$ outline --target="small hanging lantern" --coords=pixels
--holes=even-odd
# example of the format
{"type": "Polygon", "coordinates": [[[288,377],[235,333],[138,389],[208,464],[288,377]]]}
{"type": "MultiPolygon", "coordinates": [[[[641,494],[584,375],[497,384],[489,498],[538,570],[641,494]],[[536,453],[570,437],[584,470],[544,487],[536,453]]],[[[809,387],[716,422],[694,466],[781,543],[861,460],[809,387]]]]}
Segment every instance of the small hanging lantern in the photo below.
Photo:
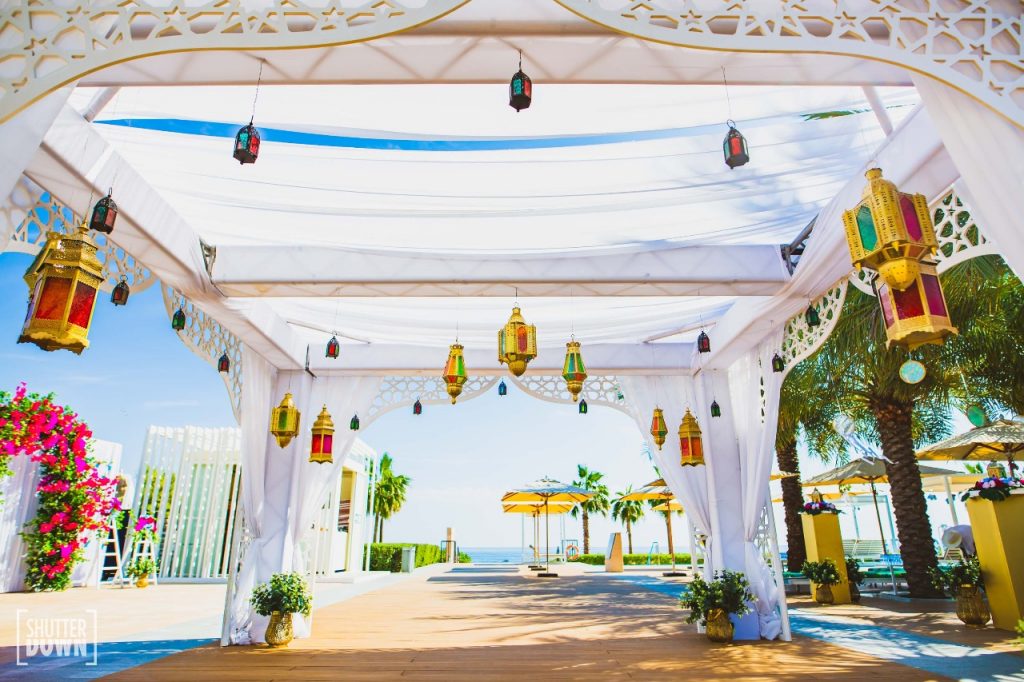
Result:
{"type": "Polygon", "coordinates": [[[820,316],[817,310],[813,305],[809,305],[805,313],[805,319],[808,326],[812,328],[818,326],[820,323],[820,316]]]}
{"type": "Polygon", "coordinates": [[[228,373],[230,369],[230,361],[228,356],[226,352],[218,359],[217,366],[218,372],[223,373],[228,373]]]}
{"type": "Polygon", "coordinates": [[[88,234],[89,227],[83,222],[74,234],[49,232],[44,246],[26,271],[24,279],[30,290],[28,310],[18,343],[33,343],[47,351],[63,349],[79,354],[89,345],[88,338],[98,289],[103,280],[102,266],[96,255],[98,247],[88,234]]]}
{"type": "Polygon", "coordinates": [[[663,411],[659,408],[655,408],[653,414],[650,432],[657,447],[660,451],[667,437],[668,429],[664,418],[663,411]]]}
{"type": "Polygon", "coordinates": [[[186,316],[183,309],[179,308],[172,316],[172,329],[176,331],[183,331],[186,325],[186,316]]]}
{"type": "Polygon", "coordinates": [[[519,307],[515,306],[506,324],[498,333],[498,359],[500,363],[507,364],[513,375],[521,377],[526,370],[527,365],[537,354],[536,331],[535,326],[526,324],[519,307]]]}
{"type": "Polygon", "coordinates": [[[697,348],[699,353],[709,353],[711,349],[710,348],[710,339],[706,332],[702,330],[698,336],[697,341],[697,348]]]}
{"type": "Polygon", "coordinates": [[[118,215],[118,207],[111,197],[112,189],[110,189],[107,195],[99,200],[94,206],[89,223],[89,228],[93,230],[107,234],[112,233],[116,219],[118,215]]]}
{"type": "Polygon", "coordinates": [[[719,405],[714,399],[710,406],[710,413],[711,417],[716,418],[721,417],[721,409],[719,405]]]}
{"type": "Polygon", "coordinates": [[[780,373],[784,371],[785,367],[785,363],[782,357],[776,352],[773,356],[771,362],[771,366],[774,373],[780,373]]]}
{"type": "Polygon", "coordinates": [[[354,431],[358,431],[360,427],[360,421],[357,414],[354,414],[350,421],[350,430],[354,431]]]}
{"type": "Polygon", "coordinates": [[[810,494],[810,498],[812,503],[820,504],[824,501],[824,497],[822,493],[815,487],[810,494]]]}
{"type": "Polygon", "coordinates": [[[869,183],[864,189],[861,202],[852,209],[844,211],[843,218],[852,264],[858,269],[865,267],[878,271],[879,276],[890,288],[902,291],[912,285],[919,271],[919,264],[922,259],[936,252],[938,245],[925,195],[900,193],[895,184],[883,178],[881,169],[874,168],[865,172],[869,183]]]}
{"type": "Polygon", "coordinates": [[[729,129],[723,143],[723,148],[726,164],[732,169],[736,167],[744,165],[749,162],[749,154],[746,140],[736,127],[735,122],[730,119],[727,122],[729,129]]]}
{"type": "Polygon", "coordinates": [[[705,464],[701,438],[701,432],[697,420],[687,408],[678,431],[680,443],[681,455],[680,462],[682,466],[697,466],[705,464]]]}
{"type": "Polygon", "coordinates": [[[585,399],[581,399],[578,404],[578,410],[579,414],[588,414],[588,405],[585,399]]]}
{"type": "Polygon", "coordinates": [[[325,356],[329,358],[336,359],[339,357],[340,351],[340,345],[335,335],[327,342],[325,356]]]}
{"type": "Polygon", "coordinates": [[[130,294],[130,290],[126,280],[126,277],[122,276],[119,282],[113,289],[111,295],[111,303],[116,306],[123,306],[126,304],[130,294]]]}
{"type": "Polygon", "coordinates": [[[463,353],[463,347],[460,343],[455,343],[450,346],[449,354],[442,377],[445,382],[448,395],[451,397],[451,402],[454,406],[458,397],[461,393],[464,385],[468,378],[463,353]]]}
{"type": "Polygon", "coordinates": [[[332,464],[334,424],[325,404],[313,425],[309,462],[321,464],[325,463],[332,464]]]}
{"type": "Polygon", "coordinates": [[[912,283],[903,290],[892,289],[885,283],[875,279],[876,291],[886,329],[887,347],[896,344],[911,350],[921,345],[931,343],[941,345],[947,336],[958,333],[957,329],[952,325],[935,265],[928,263],[921,263],[912,283]]]}
{"type": "Polygon", "coordinates": [[[241,164],[251,164],[255,163],[258,157],[260,142],[260,135],[257,129],[253,126],[252,119],[249,124],[239,129],[236,135],[233,156],[241,164]]]}
{"type": "Polygon", "coordinates": [[[413,405],[413,415],[422,415],[422,404],[418,398],[413,405]]]}
{"type": "Polygon", "coordinates": [[[506,384],[502,378],[498,386],[498,392],[499,396],[506,396],[508,390],[506,384]]]}
{"type": "Polygon", "coordinates": [[[520,50],[519,68],[510,83],[509,94],[510,92],[509,105],[518,112],[523,109],[529,108],[532,100],[532,81],[522,70],[522,53],[520,50]]]}
{"type": "Polygon", "coordinates": [[[298,433],[300,420],[300,413],[296,407],[291,393],[286,393],[280,404],[271,410],[270,432],[276,439],[281,448],[285,448],[298,433]]]}
{"type": "Polygon", "coordinates": [[[580,349],[580,343],[574,340],[566,344],[567,349],[564,362],[562,376],[566,382],[566,386],[571,395],[574,402],[576,402],[586,379],[587,375],[580,349]]]}

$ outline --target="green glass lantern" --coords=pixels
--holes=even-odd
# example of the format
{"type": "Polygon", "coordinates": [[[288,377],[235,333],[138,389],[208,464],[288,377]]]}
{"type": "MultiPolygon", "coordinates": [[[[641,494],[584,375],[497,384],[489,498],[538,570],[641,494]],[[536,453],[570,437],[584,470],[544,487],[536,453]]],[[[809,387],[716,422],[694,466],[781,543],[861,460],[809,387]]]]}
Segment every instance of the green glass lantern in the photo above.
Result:
{"type": "Polygon", "coordinates": [[[358,415],[353,415],[350,421],[350,430],[354,431],[358,431],[360,427],[360,421],[358,415]]]}
{"type": "Polygon", "coordinates": [[[585,399],[580,399],[578,406],[578,410],[579,414],[587,414],[588,410],[588,406],[585,399]]]}
{"type": "Polygon", "coordinates": [[[176,331],[183,331],[186,325],[186,315],[183,309],[179,308],[172,316],[172,329],[176,331]]]}

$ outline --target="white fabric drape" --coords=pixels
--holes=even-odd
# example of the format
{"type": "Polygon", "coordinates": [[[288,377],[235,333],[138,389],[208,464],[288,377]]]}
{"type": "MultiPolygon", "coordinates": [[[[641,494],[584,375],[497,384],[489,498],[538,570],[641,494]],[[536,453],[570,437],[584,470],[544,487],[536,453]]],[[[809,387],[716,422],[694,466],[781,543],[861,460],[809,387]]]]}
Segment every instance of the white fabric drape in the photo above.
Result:
{"type": "Polygon", "coordinates": [[[760,635],[767,639],[776,639],[781,631],[781,618],[778,611],[779,593],[773,574],[755,542],[763,510],[768,502],[767,496],[769,479],[775,452],[775,445],[782,374],[771,371],[771,358],[781,342],[782,331],[773,334],[734,364],[729,373],[731,403],[740,455],[740,474],[744,538],[745,572],[755,596],[760,635]],[[761,400],[762,390],[764,395],[763,414],[761,400]]]}
{"type": "MultiPolygon", "coordinates": [[[[0,197],[6,198],[11,192],[36,153],[45,134],[63,107],[75,86],[69,85],[52,92],[30,106],[0,126],[0,150],[2,150],[2,163],[0,163],[0,197]]],[[[6,239],[0,233],[0,252],[5,245],[6,239]]]]}
{"type": "Polygon", "coordinates": [[[38,498],[34,493],[41,474],[39,464],[26,454],[21,454],[11,458],[9,464],[12,474],[0,480],[0,493],[3,503],[0,507],[0,592],[12,592],[24,590],[27,567],[24,554],[25,542],[20,534],[24,529],[25,524],[35,515],[38,504],[38,498]]]}
{"type": "Polygon", "coordinates": [[[958,187],[984,235],[994,243],[1007,263],[1020,278],[1024,278],[1024,232],[1020,225],[1024,171],[1024,131],[986,106],[949,86],[922,75],[912,74],[912,79],[933,122],[961,177],[962,185],[958,187]]]}

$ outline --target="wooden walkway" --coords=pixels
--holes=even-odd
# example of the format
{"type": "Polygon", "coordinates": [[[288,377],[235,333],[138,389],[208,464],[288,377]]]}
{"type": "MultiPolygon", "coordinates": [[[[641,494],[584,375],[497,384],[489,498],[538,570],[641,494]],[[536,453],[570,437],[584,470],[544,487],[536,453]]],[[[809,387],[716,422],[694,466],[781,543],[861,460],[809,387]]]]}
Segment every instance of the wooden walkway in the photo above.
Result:
{"type": "Polygon", "coordinates": [[[400,678],[431,680],[530,680],[665,679],[751,681],[755,680],[814,679],[884,682],[942,679],[927,673],[814,640],[798,638],[794,643],[762,642],[714,645],[683,621],[683,613],[671,599],[631,583],[601,574],[567,575],[552,581],[539,580],[512,567],[436,567],[418,573],[402,583],[315,611],[314,638],[295,641],[288,650],[274,650],[264,647],[201,647],[118,673],[106,679],[159,681],[238,680],[386,680],[400,678]]]}

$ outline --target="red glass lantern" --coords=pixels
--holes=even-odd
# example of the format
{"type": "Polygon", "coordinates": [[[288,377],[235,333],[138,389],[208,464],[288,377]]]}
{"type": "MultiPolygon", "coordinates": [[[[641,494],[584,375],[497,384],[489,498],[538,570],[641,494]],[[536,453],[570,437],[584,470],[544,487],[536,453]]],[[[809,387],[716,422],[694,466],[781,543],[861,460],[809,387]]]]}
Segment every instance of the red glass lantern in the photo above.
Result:
{"type": "Polygon", "coordinates": [[[258,131],[253,125],[251,120],[249,124],[241,128],[236,135],[233,156],[241,164],[251,164],[256,162],[258,156],[260,144],[260,136],[258,131]]]}
{"type": "Polygon", "coordinates": [[[463,346],[458,343],[450,345],[450,351],[443,371],[442,378],[446,385],[446,390],[450,398],[453,405],[456,403],[457,398],[461,393],[464,385],[468,378],[463,352],[463,346]]]}
{"type": "Polygon", "coordinates": [[[682,466],[697,466],[705,464],[704,459],[700,429],[697,421],[688,408],[685,413],[678,431],[681,453],[680,462],[682,466]]]}
{"type": "Polygon", "coordinates": [[[339,357],[340,351],[340,345],[335,335],[327,342],[325,356],[329,358],[336,359],[339,357]]]}
{"type": "Polygon", "coordinates": [[[522,70],[522,55],[520,51],[519,69],[513,77],[510,83],[509,94],[509,105],[518,112],[523,109],[529,108],[532,100],[532,81],[522,70]]]}
{"type": "Polygon", "coordinates": [[[422,404],[418,398],[413,405],[413,415],[422,415],[422,404]]]}
{"type": "Polygon", "coordinates": [[[941,345],[947,336],[958,333],[957,328],[952,325],[935,265],[928,263],[921,263],[917,274],[911,284],[902,290],[894,289],[879,279],[875,280],[876,291],[886,329],[887,347],[896,344],[911,350],[921,345],[932,343],[941,345]]]}
{"type": "Polygon", "coordinates": [[[736,167],[744,165],[749,162],[749,154],[746,140],[735,126],[734,121],[728,119],[727,123],[729,129],[723,143],[723,148],[726,164],[732,169],[736,167]]]}
{"type": "Polygon", "coordinates": [[[321,464],[325,463],[329,464],[333,462],[333,439],[334,427],[332,418],[324,405],[321,412],[315,421],[311,431],[312,435],[309,462],[321,464]]]}
{"type": "Polygon", "coordinates": [[[107,234],[112,233],[118,213],[118,207],[111,197],[112,189],[108,191],[108,195],[100,199],[95,205],[92,212],[89,225],[90,229],[107,234]]]}
{"type": "Polygon", "coordinates": [[[117,306],[122,306],[126,304],[130,294],[130,290],[125,277],[123,275],[121,279],[111,292],[111,303],[117,306]]]}
{"type": "Polygon", "coordinates": [[[699,353],[709,353],[711,349],[710,348],[710,339],[706,332],[702,330],[699,335],[697,339],[697,348],[699,353]]]}
{"type": "Polygon", "coordinates": [[[225,351],[218,360],[217,365],[218,372],[223,373],[228,373],[230,369],[230,361],[228,356],[225,351]]]}

